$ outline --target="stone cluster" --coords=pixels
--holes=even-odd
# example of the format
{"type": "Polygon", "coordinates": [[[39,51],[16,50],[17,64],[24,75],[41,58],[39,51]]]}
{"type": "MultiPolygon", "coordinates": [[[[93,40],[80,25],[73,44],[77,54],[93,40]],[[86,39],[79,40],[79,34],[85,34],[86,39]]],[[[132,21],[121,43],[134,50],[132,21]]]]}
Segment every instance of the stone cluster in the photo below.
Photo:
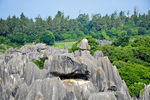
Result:
{"type": "MultiPolygon", "coordinates": [[[[73,53],[68,53],[66,49],[60,50],[54,47],[50,47],[44,44],[30,45],[26,45],[18,50],[14,49],[8,49],[5,54],[0,54],[0,100],[132,100],[129,94],[128,89],[124,81],[121,79],[116,67],[112,65],[107,56],[104,56],[102,52],[98,51],[92,56],[89,52],[90,47],[87,40],[85,39],[78,45],[81,50],[77,51],[73,53]],[[42,57],[48,57],[48,60],[45,61],[43,70],[41,70],[32,62],[42,57]]],[[[144,93],[148,98],[150,91],[145,88],[144,93]]],[[[142,100],[147,100],[144,96],[142,100]]]]}

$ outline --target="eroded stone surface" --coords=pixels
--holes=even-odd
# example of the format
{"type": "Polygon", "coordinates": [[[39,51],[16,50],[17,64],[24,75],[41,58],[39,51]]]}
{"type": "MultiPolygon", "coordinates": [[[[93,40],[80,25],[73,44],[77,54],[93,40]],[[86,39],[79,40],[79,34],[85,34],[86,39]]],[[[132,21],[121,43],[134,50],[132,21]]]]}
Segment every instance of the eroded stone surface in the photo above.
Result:
{"type": "Polygon", "coordinates": [[[82,50],[89,50],[90,49],[90,45],[88,44],[88,40],[86,39],[85,39],[81,40],[81,42],[76,46],[78,47],[82,50]]]}
{"type": "Polygon", "coordinates": [[[139,100],[150,100],[150,84],[146,86],[145,86],[143,91],[141,91],[139,100]]]}
{"type": "MultiPolygon", "coordinates": [[[[131,100],[127,87],[124,81],[121,79],[116,67],[112,65],[108,58],[104,56],[102,52],[100,51],[95,52],[94,56],[90,55],[89,51],[90,47],[87,40],[84,38],[78,46],[81,50],[77,51],[74,53],[69,53],[65,50],[60,50],[56,48],[48,46],[44,44],[30,45],[26,45],[22,47],[18,50],[14,49],[8,49],[5,54],[0,54],[0,97],[3,100],[101,100],[131,100]],[[48,60],[45,61],[43,70],[40,70],[33,62],[33,60],[39,59],[42,57],[48,57],[48,60]],[[57,73],[55,75],[51,73],[57,73]],[[85,78],[87,74],[88,78],[85,78]]],[[[147,95],[148,92],[143,92],[147,95]]],[[[146,98],[142,100],[147,100],[146,98]]]]}

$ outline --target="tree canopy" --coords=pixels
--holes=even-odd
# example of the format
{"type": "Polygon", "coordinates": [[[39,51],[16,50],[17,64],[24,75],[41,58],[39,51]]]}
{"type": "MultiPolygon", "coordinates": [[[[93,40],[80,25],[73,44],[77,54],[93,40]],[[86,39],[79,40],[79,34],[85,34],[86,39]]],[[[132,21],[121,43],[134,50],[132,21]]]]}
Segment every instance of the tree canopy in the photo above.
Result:
{"type": "MultiPolygon", "coordinates": [[[[22,12],[20,16],[21,17],[12,16],[8,16],[8,18],[6,19],[0,19],[0,36],[10,40],[11,43],[12,41],[12,37],[16,38],[15,37],[17,33],[22,33],[24,38],[23,41],[19,41],[21,42],[27,43],[38,42],[42,42],[44,41],[38,41],[41,39],[39,39],[42,35],[44,32],[48,31],[52,32],[55,38],[55,41],[76,41],[86,36],[92,36],[93,38],[100,39],[106,39],[115,41],[119,38],[121,39],[117,41],[128,41],[128,37],[127,36],[131,36],[133,37],[139,35],[145,35],[150,34],[150,13],[144,14],[139,14],[135,8],[134,12],[131,16],[129,12],[125,13],[124,11],[116,12],[116,11],[110,15],[106,14],[105,16],[101,16],[100,14],[95,14],[91,17],[87,14],[79,14],[79,16],[78,17],[74,19],[70,19],[69,16],[64,16],[64,13],[60,11],[59,10],[53,19],[50,15],[45,19],[41,18],[40,15],[35,18],[35,20],[31,18],[26,17],[22,12]],[[122,38],[126,37],[125,38],[125,39],[122,38]]],[[[127,44],[119,44],[119,42],[115,45],[120,45],[124,46],[127,44]]],[[[17,41],[15,41],[15,43],[24,44],[17,41]]],[[[3,43],[7,42],[5,41],[6,42],[1,42],[3,43]]]]}

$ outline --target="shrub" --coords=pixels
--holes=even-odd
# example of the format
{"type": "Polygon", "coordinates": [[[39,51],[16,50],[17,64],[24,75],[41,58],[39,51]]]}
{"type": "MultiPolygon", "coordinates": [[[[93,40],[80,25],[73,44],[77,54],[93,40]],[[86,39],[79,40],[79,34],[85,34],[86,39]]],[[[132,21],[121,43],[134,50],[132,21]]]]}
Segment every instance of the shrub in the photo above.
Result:
{"type": "Polygon", "coordinates": [[[146,36],[141,36],[137,38],[132,42],[134,43],[131,43],[131,46],[134,47],[140,47],[138,46],[146,47],[150,47],[150,37],[146,36]]]}
{"type": "Polygon", "coordinates": [[[55,38],[52,32],[48,31],[46,31],[41,35],[40,40],[40,42],[46,43],[48,45],[53,45],[55,41],[55,38]]]}
{"type": "Polygon", "coordinates": [[[134,59],[134,54],[133,56],[132,48],[130,47],[119,47],[111,46],[106,44],[106,45],[101,46],[101,49],[105,56],[108,56],[111,62],[121,60],[126,62],[130,60],[134,59]]]}
{"type": "Polygon", "coordinates": [[[129,92],[132,97],[137,96],[135,97],[139,97],[140,91],[143,90],[144,86],[144,84],[142,83],[136,83],[129,86],[129,92]]]}
{"type": "Polygon", "coordinates": [[[126,33],[122,33],[122,35],[117,38],[113,43],[113,45],[118,46],[122,46],[123,47],[128,45],[129,41],[129,37],[126,33]]]}
{"type": "Polygon", "coordinates": [[[150,62],[150,48],[144,47],[137,47],[133,49],[134,56],[138,59],[148,62],[150,62]]]}
{"type": "Polygon", "coordinates": [[[33,61],[37,66],[39,69],[43,69],[44,67],[44,63],[46,59],[47,61],[48,57],[43,57],[38,60],[35,60],[33,61]]]}
{"type": "Polygon", "coordinates": [[[125,63],[121,62],[121,64],[115,62],[116,66],[117,66],[121,67],[119,69],[119,73],[122,79],[125,80],[125,81],[127,85],[131,96],[137,96],[138,98],[140,91],[141,90],[144,88],[143,85],[136,84],[136,83],[140,83],[149,84],[150,82],[150,71],[149,67],[146,67],[138,64],[132,63],[125,63]]]}
{"type": "Polygon", "coordinates": [[[142,27],[141,27],[139,28],[138,29],[138,35],[142,35],[146,34],[146,28],[142,27]]]}
{"type": "Polygon", "coordinates": [[[118,69],[124,67],[126,67],[126,63],[123,61],[114,61],[113,64],[114,66],[115,64],[118,69]]]}
{"type": "Polygon", "coordinates": [[[6,45],[2,44],[0,44],[0,52],[3,52],[4,53],[7,49],[6,45]]]}
{"type": "Polygon", "coordinates": [[[3,37],[4,36],[0,36],[0,43],[3,44],[1,43],[6,44],[10,43],[10,42],[9,38],[3,37]]]}

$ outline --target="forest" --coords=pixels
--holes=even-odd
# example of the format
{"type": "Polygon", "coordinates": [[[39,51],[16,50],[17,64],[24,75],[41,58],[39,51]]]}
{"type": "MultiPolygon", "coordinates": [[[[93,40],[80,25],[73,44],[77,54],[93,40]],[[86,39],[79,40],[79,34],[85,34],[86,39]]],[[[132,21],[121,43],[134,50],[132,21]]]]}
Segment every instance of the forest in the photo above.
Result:
{"type": "MultiPolygon", "coordinates": [[[[133,15],[131,15],[129,10],[126,14],[124,11],[122,11],[118,13],[116,11],[110,15],[106,14],[105,16],[101,16],[100,14],[95,14],[90,17],[88,14],[79,14],[79,15],[76,19],[72,19],[67,16],[65,18],[64,13],[60,12],[59,10],[53,19],[50,15],[46,19],[42,19],[39,14],[39,16],[34,19],[26,17],[22,12],[20,16],[21,17],[12,16],[8,16],[7,19],[0,19],[0,43],[2,44],[6,44],[9,46],[14,46],[23,45],[29,43],[36,43],[41,42],[45,43],[49,45],[53,45],[56,41],[67,41],[71,42],[72,41],[76,41],[86,36],[91,36],[96,39],[100,40],[105,39],[113,41],[117,40],[119,38],[124,38],[124,42],[125,41],[130,37],[134,37],[140,35],[146,35],[150,33],[150,9],[147,14],[142,14],[138,13],[137,9],[135,7],[133,15]]],[[[122,44],[122,46],[126,45],[127,44],[122,44]]],[[[115,44],[119,46],[119,43],[115,44]]]]}

